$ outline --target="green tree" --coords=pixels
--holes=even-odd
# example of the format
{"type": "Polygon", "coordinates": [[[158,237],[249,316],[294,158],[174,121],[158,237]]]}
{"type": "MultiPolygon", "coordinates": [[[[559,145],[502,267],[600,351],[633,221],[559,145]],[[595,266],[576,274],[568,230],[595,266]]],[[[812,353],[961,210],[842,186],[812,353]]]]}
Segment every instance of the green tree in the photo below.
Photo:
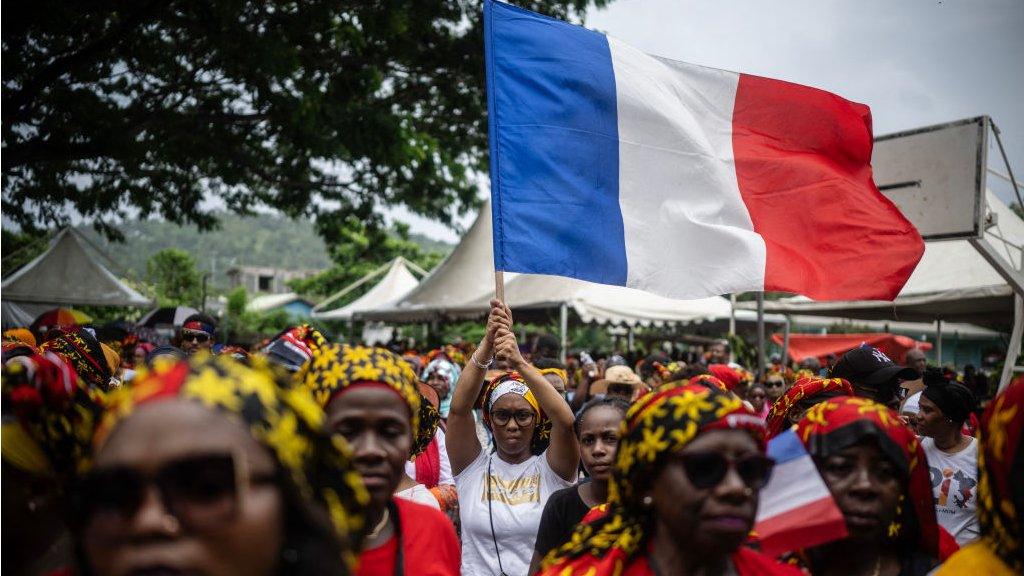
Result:
{"type": "MultiPolygon", "coordinates": [[[[377,228],[350,216],[337,228],[328,231],[332,259],[336,264],[320,274],[291,282],[290,286],[297,292],[305,294],[327,296],[360,279],[366,274],[387,263],[397,256],[402,256],[426,270],[433,269],[445,256],[437,252],[426,252],[415,242],[410,239],[408,225],[398,222],[394,223],[390,231],[377,228]]],[[[332,308],[342,306],[357,298],[374,284],[370,282],[363,290],[355,290],[344,298],[331,304],[332,308]]]]}
{"type": "Polygon", "coordinates": [[[200,275],[196,269],[196,263],[190,253],[179,249],[170,248],[159,251],[147,261],[147,280],[154,288],[160,306],[173,306],[182,305],[197,306],[201,305],[202,291],[200,275]]]}
{"type": "MultiPolygon", "coordinates": [[[[370,227],[381,227],[380,206],[402,203],[414,212],[446,223],[475,203],[476,187],[471,173],[487,169],[481,0],[420,0],[400,2],[365,2],[254,0],[131,2],[100,0],[88,2],[21,2],[8,5],[3,27],[2,68],[3,212],[25,229],[66,222],[71,207],[112,238],[119,235],[110,222],[117,217],[160,215],[175,223],[190,222],[209,229],[217,219],[200,208],[205,195],[218,196],[230,210],[245,213],[260,205],[275,208],[291,216],[325,216],[324,233],[353,216],[370,227]]],[[[609,0],[523,0],[523,6],[563,18],[581,20],[589,4],[604,5],[609,0]]]]}

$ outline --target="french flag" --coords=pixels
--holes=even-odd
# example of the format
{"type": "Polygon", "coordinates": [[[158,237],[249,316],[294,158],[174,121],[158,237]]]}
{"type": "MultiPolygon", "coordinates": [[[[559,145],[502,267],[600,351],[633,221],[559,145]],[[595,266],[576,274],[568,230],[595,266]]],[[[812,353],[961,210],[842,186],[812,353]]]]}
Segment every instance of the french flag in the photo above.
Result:
{"type": "Polygon", "coordinates": [[[651,56],[603,34],[502,3],[486,1],[484,7],[494,254],[496,270],[572,277],[593,282],[632,287],[672,298],[689,299],[736,292],[774,290],[799,293],[819,299],[894,299],[923,255],[924,243],[915,228],[874,185],[870,163],[873,143],[869,108],[818,89],[651,56]]]}
{"type": "Polygon", "coordinates": [[[768,445],[768,455],[777,461],[770,480],[760,493],[759,509],[754,527],[762,551],[772,556],[802,548],[808,548],[845,537],[847,532],[844,518],[819,474],[813,461],[794,431],[789,430],[772,439],[768,445]]]}

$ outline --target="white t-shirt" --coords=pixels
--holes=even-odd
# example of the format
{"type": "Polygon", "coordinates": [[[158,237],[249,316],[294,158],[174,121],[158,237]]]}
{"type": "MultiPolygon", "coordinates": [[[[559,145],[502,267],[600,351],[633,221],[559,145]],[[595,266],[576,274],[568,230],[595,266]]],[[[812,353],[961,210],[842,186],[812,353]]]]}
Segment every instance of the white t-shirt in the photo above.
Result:
{"type": "MultiPolygon", "coordinates": [[[[439,485],[453,485],[454,481],[451,470],[450,462],[446,448],[445,435],[444,431],[439,427],[436,431],[434,439],[438,444],[440,465],[439,485]]],[[[410,461],[405,463],[405,469],[407,476],[421,483],[421,479],[416,477],[416,472],[415,463],[410,461]]]]}
{"type": "Polygon", "coordinates": [[[937,520],[956,540],[961,547],[979,537],[979,522],[976,515],[978,474],[977,467],[978,442],[973,437],[968,447],[954,454],[947,453],[937,448],[932,438],[926,436],[922,441],[922,446],[927,458],[935,502],[937,520]]]}
{"type": "Polygon", "coordinates": [[[440,511],[440,505],[437,499],[424,484],[417,484],[405,490],[396,492],[395,496],[399,497],[429,506],[440,511]]]}
{"type": "Polygon", "coordinates": [[[491,466],[491,506],[493,513],[493,526],[502,568],[510,576],[527,576],[541,516],[548,498],[556,491],[570,486],[574,483],[563,479],[549,466],[545,452],[539,456],[534,456],[519,464],[509,464],[495,454],[483,449],[476,459],[454,479],[459,500],[462,537],[462,576],[493,576],[501,573],[491,529],[491,517],[488,508],[486,476],[489,462],[491,466]]]}

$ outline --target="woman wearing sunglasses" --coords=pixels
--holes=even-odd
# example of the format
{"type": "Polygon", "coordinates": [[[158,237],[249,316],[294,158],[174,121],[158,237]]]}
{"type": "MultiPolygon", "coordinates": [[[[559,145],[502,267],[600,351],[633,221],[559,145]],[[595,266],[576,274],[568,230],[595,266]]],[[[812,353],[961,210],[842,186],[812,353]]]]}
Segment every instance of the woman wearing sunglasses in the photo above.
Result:
{"type": "Polygon", "coordinates": [[[564,399],[540,372],[522,358],[512,330],[511,312],[503,303],[493,300],[485,336],[460,376],[449,415],[447,448],[459,498],[462,533],[462,574],[466,576],[502,575],[523,576],[527,574],[543,509],[552,492],[572,486],[577,476],[579,453],[573,430],[573,415],[564,399]],[[485,450],[477,439],[472,411],[493,354],[517,372],[504,373],[490,382],[483,396],[484,423],[493,434],[494,451],[485,450]]]}
{"type": "Polygon", "coordinates": [[[767,398],[767,402],[769,406],[779,399],[787,390],[786,379],[783,373],[775,371],[769,371],[765,380],[764,387],[767,398]]]}
{"type": "Polygon", "coordinates": [[[83,573],[107,576],[148,574],[261,575],[349,575],[364,528],[362,506],[368,497],[352,468],[343,439],[323,432],[323,415],[307,390],[281,384],[263,361],[254,358],[250,369],[227,357],[201,354],[188,362],[160,363],[154,371],[139,377],[130,388],[119,389],[110,400],[96,434],[94,465],[82,482],[77,498],[83,573]]]}
{"type": "MultiPolygon", "coordinates": [[[[315,351],[312,359],[296,378],[311,390],[326,412],[328,429],[343,436],[351,447],[351,459],[369,494],[367,514],[369,532],[360,554],[357,573],[364,576],[394,574],[434,576],[459,574],[458,542],[452,524],[433,501],[433,507],[395,496],[395,492],[417,486],[405,473],[405,463],[412,457],[420,455],[431,442],[439,422],[438,412],[419,392],[416,377],[409,365],[399,356],[381,348],[328,344],[315,351]]],[[[429,492],[421,491],[424,496],[434,499],[429,492]]]]}
{"type": "Polygon", "coordinates": [[[759,491],[768,480],[774,463],[765,454],[764,424],[738,396],[701,384],[669,383],[637,400],[626,415],[610,483],[607,515],[577,527],[570,542],[545,558],[543,575],[558,576],[573,574],[594,576],[747,575],[800,574],[795,568],[784,565],[743,546],[755,519],[759,491]]]}
{"type": "Polygon", "coordinates": [[[805,551],[802,555],[811,573],[815,575],[844,575],[911,576],[927,574],[936,566],[939,553],[939,535],[927,462],[919,440],[894,411],[865,398],[839,397],[818,404],[811,408],[798,424],[797,434],[805,444],[838,506],[843,512],[849,534],[846,538],[805,551]]]}

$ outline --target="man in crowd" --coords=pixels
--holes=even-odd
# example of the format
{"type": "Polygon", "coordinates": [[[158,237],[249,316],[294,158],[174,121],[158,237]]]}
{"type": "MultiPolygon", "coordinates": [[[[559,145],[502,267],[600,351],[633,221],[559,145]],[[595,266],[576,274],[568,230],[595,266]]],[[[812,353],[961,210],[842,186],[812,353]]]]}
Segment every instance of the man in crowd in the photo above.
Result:
{"type": "Polygon", "coordinates": [[[718,340],[711,344],[709,351],[709,356],[707,364],[728,364],[730,360],[730,351],[728,342],[724,340],[718,340]]]}
{"type": "Polygon", "coordinates": [[[920,375],[912,368],[899,366],[878,349],[866,344],[845,353],[835,365],[830,373],[832,378],[843,378],[850,382],[857,396],[869,398],[897,410],[899,403],[898,391],[901,381],[918,379],[920,375]]]}
{"type": "Polygon", "coordinates": [[[201,350],[209,350],[213,347],[216,330],[216,320],[202,313],[189,316],[182,325],[178,339],[179,347],[188,355],[192,355],[201,350]]]}

